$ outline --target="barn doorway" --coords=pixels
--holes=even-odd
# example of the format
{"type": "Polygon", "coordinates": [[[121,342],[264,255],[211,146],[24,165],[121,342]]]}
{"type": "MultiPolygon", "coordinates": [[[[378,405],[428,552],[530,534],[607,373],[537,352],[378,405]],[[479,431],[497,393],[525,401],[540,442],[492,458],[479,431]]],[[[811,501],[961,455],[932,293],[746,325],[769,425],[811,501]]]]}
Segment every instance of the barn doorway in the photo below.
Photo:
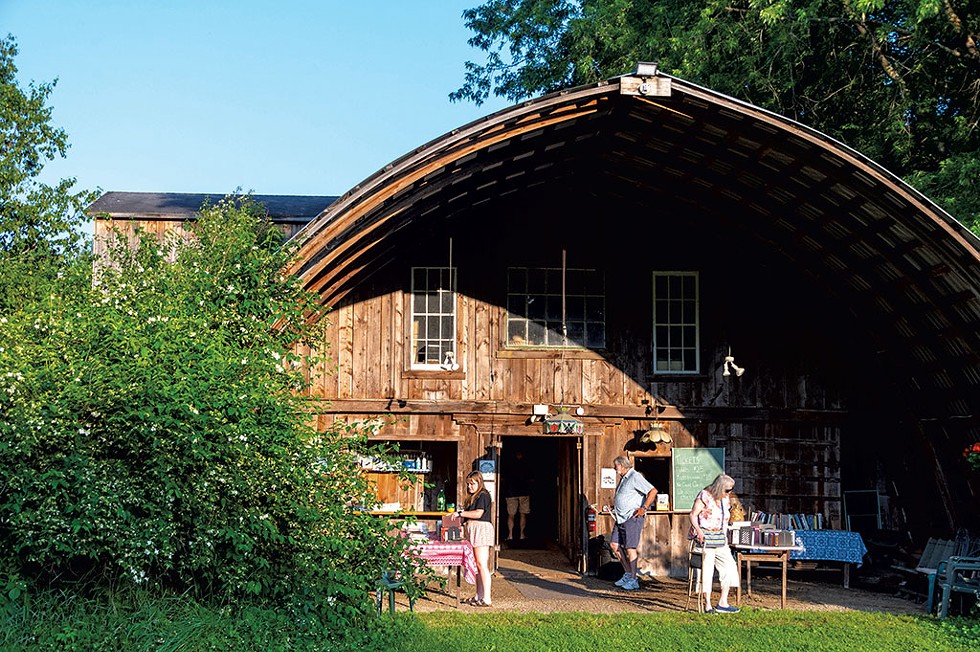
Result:
{"type": "Polygon", "coordinates": [[[580,475],[579,470],[578,437],[530,436],[501,436],[499,479],[500,487],[497,518],[501,566],[508,560],[535,567],[543,567],[566,570],[575,566],[576,541],[574,535],[574,523],[580,523],[574,508],[579,491],[580,475]],[[519,514],[514,518],[513,533],[510,529],[506,500],[512,489],[522,492],[526,491],[529,497],[530,509],[525,518],[523,540],[521,536],[521,522],[519,514]]]}

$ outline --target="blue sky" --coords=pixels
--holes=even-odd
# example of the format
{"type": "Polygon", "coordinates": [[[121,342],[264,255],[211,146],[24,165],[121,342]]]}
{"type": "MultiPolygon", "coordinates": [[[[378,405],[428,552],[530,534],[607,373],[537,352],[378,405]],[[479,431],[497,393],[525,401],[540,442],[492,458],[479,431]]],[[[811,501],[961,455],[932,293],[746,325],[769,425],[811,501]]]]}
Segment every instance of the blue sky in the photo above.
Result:
{"type": "Polygon", "coordinates": [[[15,61],[21,86],[59,79],[49,103],[54,109],[53,123],[67,131],[71,145],[67,159],[49,163],[42,180],[77,177],[79,189],[228,193],[238,188],[258,194],[340,195],[394,159],[455,128],[508,105],[497,99],[478,107],[471,103],[449,103],[448,94],[462,85],[465,61],[483,59],[466,41],[473,34],[463,26],[462,10],[479,5],[482,0],[331,0],[315,1],[202,0],[145,2],[114,0],[0,0],[0,32],[15,36],[20,51],[15,61]]]}

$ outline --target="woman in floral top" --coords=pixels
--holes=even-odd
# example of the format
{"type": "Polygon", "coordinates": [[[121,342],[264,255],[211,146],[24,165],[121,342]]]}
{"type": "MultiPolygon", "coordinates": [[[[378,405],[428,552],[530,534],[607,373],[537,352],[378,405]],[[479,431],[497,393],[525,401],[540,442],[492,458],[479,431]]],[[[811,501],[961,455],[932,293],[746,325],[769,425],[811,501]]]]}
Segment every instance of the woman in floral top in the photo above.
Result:
{"type": "Polygon", "coordinates": [[[712,483],[699,493],[690,512],[691,530],[688,538],[696,539],[703,549],[702,577],[701,583],[706,613],[737,613],[739,609],[728,604],[728,594],[730,589],[738,580],[738,569],[727,542],[727,531],[730,512],[730,494],[734,487],[734,481],[729,475],[719,474],[712,483]],[[717,607],[713,609],[711,603],[711,590],[715,568],[717,568],[720,586],[720,594],[717,607]]]}

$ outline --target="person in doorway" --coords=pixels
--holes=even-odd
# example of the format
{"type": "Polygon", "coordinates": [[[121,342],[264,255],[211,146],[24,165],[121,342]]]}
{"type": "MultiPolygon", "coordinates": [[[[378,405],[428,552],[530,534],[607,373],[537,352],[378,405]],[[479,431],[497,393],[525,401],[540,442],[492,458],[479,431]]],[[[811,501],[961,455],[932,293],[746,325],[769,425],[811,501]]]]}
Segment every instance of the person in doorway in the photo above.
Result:
{"type": "Polygon", "coordinates": [[[523,451],[517,450],[513,461],[504,469],[506,473],[504,485],[507,511],[508,539],[518,538],[523,541],[526,537],[526,529],[530,507],[530,500],[531,470],[526,464],[523,451]],[[515,521],[519,528],[519,534],[515,537],[515,521]]]}
{"type": "Polygon", "coordinates": [[[688,538],[695,539],[703,547],[702,576],[702,597],[706,613],[738,613],[739,609],[728,604],[728,594],[731,588],[738,580],[738,568],[728,545],[727,532],[730,515],[730,495],[734,488],[734,481],[729,475],[719,474],[710,485],[704,488],[696,498],[690,514],[691,528],[688,538]],[[720,594],[717,606],[713,609],[711,603],[711,590],[715,571],[717,569],[720,587],[720,594]]]}
{"type": "Polygon", "coordinates": [[[466,476],[466,489],[469,496],[465,509],[457,510],[456,515],[464,519],[466,535],[473,547],[477,567],[476,596],[464,603],[475,606],[488,607],[492,605],[491,590],[491,576],[488,564],[490,547],[496,542],[491,518],[492,510],[492,498],[485,485],[480,471],[473,471],[466,476]]]}
{"type": "Polygon", "coordinates": [[[638,561],[638,554],[637,550],[647,511],[653,504],[658,490],[633,468],[629,457],[619,456],[613,460],[613,466],[620,479],[614,496],[613,513],[615,523],[611,537],[610,548],[624,569],[624,575],[614,584],[628,591],[639,590],[637,569],[638,561]]]}

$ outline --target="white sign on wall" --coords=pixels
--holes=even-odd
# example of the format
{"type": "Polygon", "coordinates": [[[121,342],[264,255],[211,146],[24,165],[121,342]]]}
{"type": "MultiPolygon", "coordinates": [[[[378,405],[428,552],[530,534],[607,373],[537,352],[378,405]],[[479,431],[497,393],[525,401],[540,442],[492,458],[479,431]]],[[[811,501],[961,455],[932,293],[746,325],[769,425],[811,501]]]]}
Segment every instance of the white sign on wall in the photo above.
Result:
{"type": "Polygon", "coordinates": [[[600,478],[600,488],[605,489],[614,489],[616,486],[616,478],[617,476],[615,468],[602,468],[600,478]]]}

